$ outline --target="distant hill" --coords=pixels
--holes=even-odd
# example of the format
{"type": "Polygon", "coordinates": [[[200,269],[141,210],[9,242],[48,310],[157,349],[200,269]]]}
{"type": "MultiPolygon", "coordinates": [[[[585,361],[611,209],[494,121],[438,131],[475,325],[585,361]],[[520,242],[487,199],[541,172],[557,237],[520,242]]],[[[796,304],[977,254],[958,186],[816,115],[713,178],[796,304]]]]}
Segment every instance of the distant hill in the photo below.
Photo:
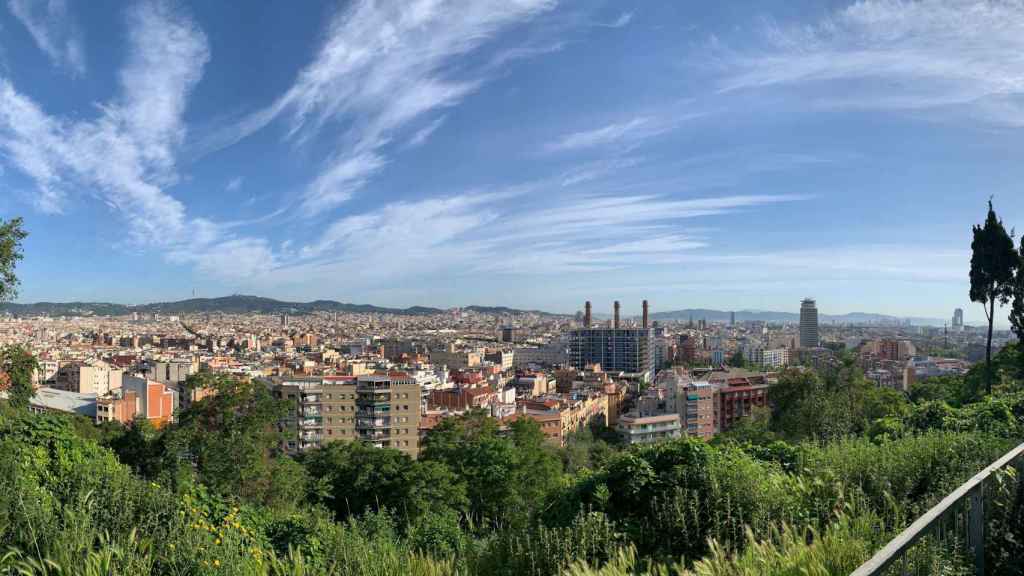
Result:
{"type": "MultiPolygon", "coordinates": [[[[407,308],[392,308],[363,304],[344,303],[330,300],[318,300],[311,302],[290,302],[249,295],[234,295],[218,298],[196,298],[173,302],[163,302],[132,306],[119,304],[80,302],[59,303],[45,302],[26,304],[7,303],[0,305],[0,312],[6,312],[20,316],[122,316],[136,312],[148,314],[155,313],[179,315],[218,312],[227,313],[294,314],[298,315],[316,312],[382,313],[405,315],[429,315],[445,312],[438,308],[415,306],[407,308]]],[[[481,313],[515,315],[529,312],[504,307],[469,306],[463,309],[481,313]]],[[[532,313],[547,313],[528,311],[532,313]]]]}
{"type": "MultiPolygon", "coordinates": [[[[831,315],[819,314],[819,323],[826,324],[891,324],[897,322],[909,320],[916,325],[926,325],[943,326],[943,319],[913,317],[909,318],[880,314],[855,312],[839,315],[831,315]]],[[[707,322],[729,322],[731,311],[725,311],[705,309],[685,309],[673,311],[651,313],[652,320],[673,321],[688,321],[691,317],[695,322],[703,319],[707,322]]],[[[776,323],[799,323],[799,313],[770,311],[748,310],[739,310],[735,312],[736,322],[758,321],[776,323]]]]}

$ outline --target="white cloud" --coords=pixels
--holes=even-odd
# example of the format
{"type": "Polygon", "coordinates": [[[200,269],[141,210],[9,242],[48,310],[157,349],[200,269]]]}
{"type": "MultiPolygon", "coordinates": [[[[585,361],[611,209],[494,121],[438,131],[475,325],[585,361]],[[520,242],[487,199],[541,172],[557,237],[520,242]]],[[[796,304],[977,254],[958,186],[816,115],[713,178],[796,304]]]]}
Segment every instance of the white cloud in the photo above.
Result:
{"type": "Polygon", "coordinates": [[[309,215],[314,215],[329,207],[335,206],[348,200],[356,191],[364,186],[371,177],[385,166],[387,160],[373,151],[365,151],[358,154],[348,154],[329,162],[328,167],[318,175],[308,188],[302,204],[303,211],[309,215]]]}
{"type": "Polygon", "coordinates": [[[304,141],[330,122],[344,127],[337,149],[302,197],[302,210],[307,214],[318,214],[343,202],[387,161],[379,150],[412,122],[429,112],[455,105],[481,85],[483,76],[459,68],[456,59],[473,51],[506,28],[528,20],[554,6],[554,0],[430,0],[375,2],[364,0],[352,4],[333,18],[326,34],[326,39],[315,58],[299,75],[294,85],[272,105],[248,118],[229,135],[216,138],[218,146],[238,139],[259,129],[283,113],[290,114],[290,136],[304,141]]]}
{"type": "Polygon", "coordinates": [[[185,205],[163,189],[175,179],[175,156],[186,132],[183,116],[188,96],[200,78],[209,54],[206,37],[187,17],[158,2],[143,3],[129,10],[127,21],[130,29],[127,65],[120,72],[121,95],[112,102],[99,107],[100,115],[88,121],[52,117],[0,76],[0,152],[6,156],[10,164],[34,180],[37,188],[36,206],[44,212],[61,212],[69,191],[81,189],[93,193],[126,219],[126,235],[138,245],[162,249],[175,262],[195,262],[201,269],[213,271],[216,263],[224,274],[243,274],[274,265],[272,255],[260,251],[261,240],[233,237],[225,226],[186,215],[185,205]]]}
{"type": "Polygon", "coordinates": [[[914,110],[960,107],[981,118],[1008,125],[1024,125],[1024,35],[1024,3],[1008,0],[860,0],[814,26],[772,26],[767,29],[768,48],[759,47],[756,52],[728,52],[722,61],[727,74],[720,87],[723,92],[774,86],[792,86],[811,91],[811,99],[827,106],[914,110]]]}
{"type": "Polygon", "coordinates": [[[446,116],[440,116],[422,128],[416,131],[409,139],[407,143],[407,147],[411,148],[420,146],[425,143],[428,138],[445,122],[446,116]]]}
{"type": "Polygon", "coordinates": [[[233,280],[246,280],[255,274],[268,273],[278,266],[277,258],[266,240],[246,237],[238,238],[225,238],[215,231],[209,243],[205,244],[203,250],[196,250],[185,247],[172,250],[168,256],[172,262],[195,265],[200,272],[233,280]]]}
{"type": "Polygon", "coordinates": [[[225,187],[225,192],[235,192],[241,189],[244,181],[243,177],[234,177],[229,181],[225,187]]]}
{"type": "Polygon", "coordinates": [[[706,112],[684,111],[673,110],[680,105],[676,104],[655,115],[640,115],[627,120],[608,124],[597,127],[565,134],[544,145],[544,150],[551,153],[597,149],[610,149],[627,152],[634,149],[646,141],[660,136],[676,129],[684,122],[705,116],[706,112]]]}
{"type": "Polygon", "coordinates": [[[29,0],[8,0],[8,7],[13,15],[23,24],[37,45],[56,65],[66,67],[76,74],[84,74],[86,67],[81,38],[76,27],[68,15],[66,2],[62,0],[49,0],[45,2],[29,0]]]}
{"type": "Polygon", "coordinates": [[[461,195],[391,203],[367,212],[349,215],[336,221],[315,241],[298,250],[298,264],[284,266],[278,270],[280,278],[302,277],[312,282],[343,276],[352,288],[378,287],[419,278],[470,275],[476,279],[492,274],[558,274],[606,271],[648,264],[653,261],[676,262],[680,255],[707,246],[709,241],[680,229],[685,220],[802,199],[796,196],[738,196],[681,200],[652,196],[551,198],[549,190],[558,183],[541,182],[493,192],[469,192],[461,195]],[[541,198],[558,203],[542,210],[531,209],[541,198]]]}
{"type": "Polygon", "coordinates": [[[627,26],[632,20],[634,16],[632,12],[624,12],[614,21],[604,26],[611,28],[619,28],[627,26]]]}
{"type": "Polygon", "coordinates": [[[560,184],[565,187],[573,186],[593,181],[639,165],[643,160],[637,157],[615,157],[585,163],[574,167],[563,173],[560,184]]]}
{"type": "Polygon", "coordinates": [[[664,131],[655,127],[652,132],[654,119],[650,117],[637,117],[624,122],[614,123],[592,129],[566,134],[554,142],[548,144],[544,147],[549,151],[560,151],[584,149],[621,143],[641,139],[647,136],[659,134],[664,131]]]}

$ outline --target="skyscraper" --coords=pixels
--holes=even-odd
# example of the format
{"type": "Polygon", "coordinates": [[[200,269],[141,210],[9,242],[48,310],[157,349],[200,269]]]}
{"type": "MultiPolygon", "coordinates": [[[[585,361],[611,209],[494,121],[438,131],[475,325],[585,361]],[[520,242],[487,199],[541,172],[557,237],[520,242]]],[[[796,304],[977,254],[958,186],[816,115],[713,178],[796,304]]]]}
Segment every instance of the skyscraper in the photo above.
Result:
{"type": "Polygon", "coordinates": [[[801,304],[799,334],[801,348],[818,348],[820,343],[819,337],[818,314],[815,300],[811,298],[805,298],[801,304]]]}
{"type": "Polygon", "coordinates": [[[736,325],[735,324],[735,313],[736,312],[732,311],[730,313],[730,326],[736,325]]]}
{"type": "Polygon", "coordinates": [[[952,321],[952,327],[955,332],[961,331],[963,328],[963,310],[960,308],[956,308],[954,311],[952,321]]]}

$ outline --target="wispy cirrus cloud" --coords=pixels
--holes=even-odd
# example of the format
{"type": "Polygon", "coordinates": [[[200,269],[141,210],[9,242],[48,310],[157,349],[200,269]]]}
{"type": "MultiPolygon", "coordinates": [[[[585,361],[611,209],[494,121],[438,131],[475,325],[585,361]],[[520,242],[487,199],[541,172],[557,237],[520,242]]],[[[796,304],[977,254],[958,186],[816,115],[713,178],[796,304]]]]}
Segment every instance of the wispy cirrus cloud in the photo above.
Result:
{"type": "Polygon", "coordinates": [[[675,262],[679,255],[707,247],[712,240],[681,227],[685,221],[774,204],[803,201],[806,197],[791,195],[761,195],[674,199],[659,195],[550,197],[548,189],[559,184],[545,181],[489,192],[475,191],[457,195],[391,203],[337,220],[317,240],[298,250],[298,263],[280,268],[281,277],[326,278],[342,275],[353,280],[352,287],[366,288],[405,279],[450,275],[505,274],[558,274],[615,270],[653,262],[675,262]],[[555,201],[555,205],[541,210],[528,209],[539,196],[555,201]]]}
{"type": "Polygon", "coordinates": [[[691,110],[680,111],[678,103],[666,107],[657,114],[642,114],[631,118],[563,134],[544,144],[544,150],[551,153],[593,150],[610,151],[617,153],[629,152],[648,141],[678,129],[683,123],[706,116],[707,112],[691,110]]]}
{"type": "Polygon", "coordinates": [[[66,2],[62,0],[35,1],[31,0],[8,0],[8,7],[11,12],[25,27],[38,47],[56,65],[68,68],[74,74],[84,74],[86,70],[85,59],[81,37],[76,26],[69,15],[66,2]]]}
{"type": "Polygon", "coordinates": [[[406,144],[407,147],[412,148],[420,146],[424,144],[434,132],[442,126],[446,120],[446,116],[440,116],[422,128],[413,133],[406,144]]]}
{"type": "Polygon", "coordinates": [[[572,167],[563,173],[561,179],[561,186],[568,187],[582,184],[611,176],[618,172],[630,169],[643,163],[643,157],[617,156],[589,162],[572,167]]]}
{"type": "Polygon", "coordinates": [[[631,143],[663,133],[667,129],[659,125],[653,117],[640,116],[626,121],[613,123],[590,129],[565,134],[556,140],[545,145],[545,149],[552,152],[586,149],[616,144],[631,143]]]}
{"type": "Polygon", "coordinates": [[[189,17],[164,3],[156,1],[142,3],[128,10],[129,45],[127,63],[120,73],[120,95],[99,108],[99,116],[85,121],[48,115],[36,102],[18,91],[8,79],[0,77],[0,151],[10,164],[36,183],[36,208],[49,213],[63,212],[72,190],[81,190],[97,197],[126,219],[129,238],[140,246],[160,248],[173,262],[189,262],[207,270],[217,269],[223,274],[248,274],[254,265],[272,265],[273,257],[262,240],[235,237],[224,226],[202,218],[188,218],[185,205],[164,190],[177,179],[175,159],[186,132],[183,116],[189,94],[198,82],[209,56],[208,40],[189,17]]]}
{"type": "Polygon", "coordinates": [[[897,110],[961,109],[973,115],[1003,125],[1024,126],[1024,4],[1011,0],[861,0],[840,10],[813,26],[768,25],[765,34],[767,46],[760,46],[754,51],[726,51],[720,59],[725,75],[719,86],[722,92],[789,86],[806,90],[808,98],[824,106],[897,110]]]}
{"type": "Polygon", "coordinates": [[[362,0],[339,12],[332,20],[325,35],[326,39],[312,62],[301,71],[292,87],[270,106],[237,124],[230,133],[216,136],[216,147],[225,145],[260,129],[283,114],[290,120],[289,137],[302,141],[310,138],[328,124],[338,125],[341,133],[335,150],[304,193],[299,206],[306,215],[314,215],[342,204],[387,162],[381,149],[418,118],[430,112],[454,106],[484,83],[489,66],[475,72],[459,67],[458,58],[475,50],[504,30],[554,8],[555,0],[467,0],[400,2],[377,2],[362,0]]]}
{"type": "Polygon", "coordinates": [[[634,14],[631,12],[624,12],[617,18],[612,22],[602,25],[610,28],[621,28],[629,25],[633,18],[634,14]]]}

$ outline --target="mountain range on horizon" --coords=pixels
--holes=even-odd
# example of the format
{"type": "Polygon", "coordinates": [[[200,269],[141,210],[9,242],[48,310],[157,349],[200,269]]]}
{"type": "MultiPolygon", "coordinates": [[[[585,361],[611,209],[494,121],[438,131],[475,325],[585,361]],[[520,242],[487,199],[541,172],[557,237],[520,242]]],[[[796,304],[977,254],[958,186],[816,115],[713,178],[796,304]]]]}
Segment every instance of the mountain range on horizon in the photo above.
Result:
{"type": "MultiPolygon", "coordinates": [[[[292,302],[250,295],[233,295],[215,298],[194,298],[178,301],[133,305],[99,302],[62,302],[0,303],[0,311],[21,316],[72,316],[81,315],[114,316],[128,315],[134,312],[145,313],[188,314],[216,312],[230,313],[303,314],[318,312],[381,313],[408,315],[427,315],[443,313],[446,309],[423,306],[399,308],[347,303],[331,300],[317,300],[309,302],[292,302]]],[[[909,320],[912,324],[942,326],[944,319],[917,317],[900,317],[874,313],[855,312],[837,315],[819,314],[819,322],[826,324],[886,324],[909,320]]],[[[651,313],[651,319],[663,321],[686,321],[729,322],[732,311],[696,308],[651,313]]],[[[799,313],[757,310],[736,310],[735,315],[737,322],[758,321],[777,323],[799,322],[799,313]]],[[[484,313],[517,315],[530,313],[557,316],[569,315],[536,310],[523,310],[509,307],[471,305],[460,309],[484,313]]],[[[596,314],[595,318],[607,318],[602,314],[596,314]]]]}

